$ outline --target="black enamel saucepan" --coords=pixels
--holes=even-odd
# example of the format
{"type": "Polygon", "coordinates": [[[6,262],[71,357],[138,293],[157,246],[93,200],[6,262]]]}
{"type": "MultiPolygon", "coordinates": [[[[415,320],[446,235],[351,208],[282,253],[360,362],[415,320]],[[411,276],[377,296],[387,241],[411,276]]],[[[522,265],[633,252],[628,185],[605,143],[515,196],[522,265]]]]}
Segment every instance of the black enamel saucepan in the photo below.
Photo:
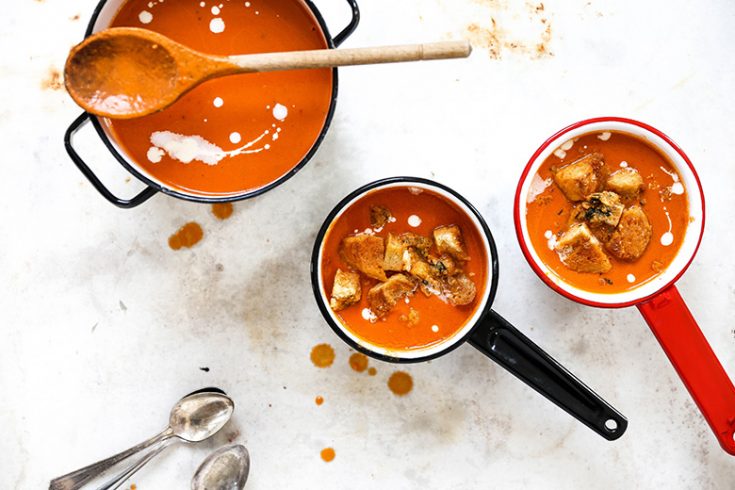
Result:
{"type": "MultiPolygon", "coordinates": [[[[193,189],[165,182],[145,169],[124,147],[114,133],[108,119],[95,116],[84,112],[72,122],[64,136],[65,147],[71,159],[83,174],[104,198],[116,206],[123,208],[131,208],[142,204],[158,192],[184,200],[208,203],[236,201],[256,197],[281,184],[297,173],[312,157],[320,145],[328,130],[335,111],[338,92],[338,73],[335,67],[332,71],[332,83],[331,96],[324,104],[323,110],[326,115],[321,128],[307,152],[299,159],[289,162],[290,168],[281,176],[256,187],[244,187],[235,192],[221,193],[206,192],[201,189],[193,189]],[[130,198],[119,197],[104,184],[77,150],[74,141],[75,135],[90,121],[103,144],[115,159],[133,176],[147,186],[138,194],[130,198]]],[[[360,19],[360,13],[356,0],[346,0],[350,10],[351,16],[349,23],[337,35],[332,36],[317,6],[310,0],[290,0],[296,5],[301,5],[309,11],[316,23],[312,29],[320,31],[328,48],[337,48],[355,31],[360,19]]],[[[90,20],[85,34],[86,38],[109,27],[116,15],[128,0],[99,0],[90,20]]],[[[289,24],[283,23],[282,30],[266,33],[270,36],[291,36],[289,24]]],[[[156,31],[155,23],[150,26],[143,24],[137,27],[148,27],[156,31]]],[[[248,117],[243,116],[243,121],[249,121],[248,117]]],[[[192,1],[192,9],[197,6],[192,1]]],[[[188,116],[194,119],[195,113],[188,116]]]]}
{"type": "Polygon", "coordinates": [[[426,179],[407,177],[393,177],[373,182],[354,191],[337,204],[327,217],[317,236],[311,260],[312,285],[317,303],[326,321],[340,338],[353,348],[376,359],[396,363],[411,363],[430,360],[450,352],[466,341],[531,387],[607,440],[615,440],[622,436],[627,427],[627,419],[554,359],[491,308],[498,285],[498,255],[491,232],[479,212],[462,196],[448,187],[426,179]],[[325,240],[331,227],[345,211],[367,194],[388,188],[405,188],[408,200],[412,193],[427,191],[440,196],[466,215],[481,238],[488,262],[485,283],[480,289],[479,305],[466,323],[452,335],[434,344],[409,350],[393,350],[373,344],[353,333],[330,307],[330,292],[326,290],[322,275],[322,268],[325,240]]]}

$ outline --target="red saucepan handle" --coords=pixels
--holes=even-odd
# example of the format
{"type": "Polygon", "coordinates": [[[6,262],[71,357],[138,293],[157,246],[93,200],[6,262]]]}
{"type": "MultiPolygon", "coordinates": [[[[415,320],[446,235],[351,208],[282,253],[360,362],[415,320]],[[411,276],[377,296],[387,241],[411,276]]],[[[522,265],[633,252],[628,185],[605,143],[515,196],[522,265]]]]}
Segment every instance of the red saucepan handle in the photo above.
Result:
{"type": "Polygon", "coordinates": [[[698,326],[695,320],[675,286],[671,286],[650,300],[637,305],[694,400],[715,434],[722,447],[730,454],[735,455],[735,388],[698,326]]]}

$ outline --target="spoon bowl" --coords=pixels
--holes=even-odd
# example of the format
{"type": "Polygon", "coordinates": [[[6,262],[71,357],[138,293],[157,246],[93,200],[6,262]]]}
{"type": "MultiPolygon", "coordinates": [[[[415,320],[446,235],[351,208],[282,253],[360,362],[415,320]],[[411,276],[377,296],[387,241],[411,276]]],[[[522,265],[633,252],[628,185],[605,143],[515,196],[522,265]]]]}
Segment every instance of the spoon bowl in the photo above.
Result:
{"type": "Polygon", "coordinates": [[[205,392],[187,396],[180,400],[172,409],[169,420],[169,426],[175,436],[187,442],[200,442],[210,437],[219,431],[230,419],[234,410],[234,402],[228,397],[219,393],[205,392]]]}
{"type": "Polygon", "coordinates": [[[65,69],[65,86],[74,99],[87,101],[102,112],[110,114],[143,114],[149,110],[148,105],[151,100],[169,101],[176,89],[178,69],[177,61],[165,43],[159,42],[158,35],[154,33],[147,37],[141,37],[135,29],[123,29],[115,32],[103,31],[99,36],[93,36],[73,49],[68,59],[65,69]]]}
{"type": "Polygon", "coordinates": [[[242,444],[223,447],[209,455],[201,464],[193,476],[191,486],[192,490],[241,490],[245,485],[249,474],[250,464],[249,452],[242,444]]]}

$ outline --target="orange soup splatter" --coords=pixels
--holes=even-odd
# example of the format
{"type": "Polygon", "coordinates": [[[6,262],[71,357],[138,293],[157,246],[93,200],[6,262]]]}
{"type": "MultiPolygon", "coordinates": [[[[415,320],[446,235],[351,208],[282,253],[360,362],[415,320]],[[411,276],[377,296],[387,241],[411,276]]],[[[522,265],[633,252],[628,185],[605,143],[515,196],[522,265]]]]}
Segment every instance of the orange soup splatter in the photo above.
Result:
{"type": "Polygon", "coordinates": [[[321,396],[317,396],[315,399],[315,401],[316,405],[320,406],[321,405],[324,403],[324,398],[321,396]]]}
{"type": "Polygon", "coordinates": [[[391,375],[388,381],[388,386],[391,391],[396,395],[401,396],[407,395],[411,391],[413,387],[413,382],[412,378],[408,373],[401,371],[397,371],[391,375]]]}
{"type": "Polygon", "coordinates": [[[212,212],[218,220],[225,220],[229,218],[233,213],[233,204],[228,202],[224,203],[216,203],[212,205],[212,212]]]}
{"type": "Polygon", "coordinates": [[[177,232],[170,236],[168,242],[170,247],[174,250],[178,250],[182,248],[191,248],[203,238],[203,231],[200,225],[195,222],[189,222],[180,228],[177,232]]]}
{"type": "Polygon", "coordinates": [[[325,296],[332,298],[331,306],[346,329],[373,345],[396,350],[409,350],[427,347],[449,338],[462,328],[478,309],[485,292],[488,259],[480,233],[467,215],[453,203],[440,195],[427,190],[408,187],[389,187],[369,192],[351,205],[332,224],[325,237],[322,259],[322,278],[325,296]],[[457,234],[462,251],[447,252],[443,241],[441,247],[436,237],[441,229],[457,234]],[[461,286],[473,294],[451,296],[454,292],[442,289],[448,283],[461,286]],[[404,291],[398,299],[388,297],[391,284],[396,283],[404,291]],[[358,254],[370,254],[371,263],[358,264],[363,259],[358,254]],[[351,280],[355,294],[351,297],[343,293],[349,290],[351,280]],[[399,263],[389,266],[393,255],[399,263]],[[335,294],[342,295],[336,303],[335,294]]]}
{"type": "Polygon", "coordinates": [[[312,363],[317,367],[324,368],[331,366],[333,364],[335,357],[335,353],[332,347],[328,344],[320,344],[313,347],[310,355],[312,363]]]}
{"type": "Polygon", "coordinates": [[[350,367],[355,371],[359,372],[363,372],[367,369],[368,365],[368,358],[364,354],[358,353],[354,353],[350,356],[349,361],[350,367]]]}
{"type": "MultiPolygon", "coordinates": [[[[210,80],[194,89],[164,111],[131,120],[104,120],[115,140],[145,173],[168,187],[197,195],[232,195],[264,187],[289,173],[313,147],[323,128],[332,102],[333,78],[331,69],[314,69],[238,75],[210,80]]],[[[194,0],[157,2],[146,0],[127,0],[112,20],[111,27],[134,27],[150,29],[165,35],[196,50],[216,55],[227,55],[327,48],[327,44],[317,20],[305,2],[298,0],[271,0],[250,6],[249,2],[226,2],[213,13],[214,7],[194,0]]]]}
{"type": "Polygon", "coordinates": [[[321,451],[321,458],[326,462],[330,462],[334,460],[335,458],[335,450],[332,448],[326,448],[321,451]]]}
{"type": "Polygon", "coordinates": [[[372,367],[371,366],[368,370],[368,374],[371,376],[375,376],[377,373],[377,372],[376,368],[372,367]]]}
{"type": "Polygon", "coordinates": [[[567,283],[584,290],[599,293],[617,293],[633,289],[649,281],[666,269],[676,255],[683,241],[689,221],[687,193],[676,170],[664,155],[644,141],[630,135],[616,132],[583,134],[552,154],[541,165],[529,193],[526,219],[531,242],[542,261],[567,283]],[[581,258],[574,246],[582,242],[568,240],[570,230],[588,235],[585,256],[581,258]],[[584,176],[580,162],[594,171],[584,176]],[[568,171],[576,164],[577,176],[568,171]]]}

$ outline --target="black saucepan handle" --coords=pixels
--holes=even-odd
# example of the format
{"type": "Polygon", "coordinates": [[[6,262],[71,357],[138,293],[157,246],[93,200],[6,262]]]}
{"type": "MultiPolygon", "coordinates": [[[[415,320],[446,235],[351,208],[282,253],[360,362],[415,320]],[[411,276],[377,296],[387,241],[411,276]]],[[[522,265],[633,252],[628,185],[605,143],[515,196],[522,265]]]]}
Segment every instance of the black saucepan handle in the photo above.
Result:
{"type": "Polygon", "coordinates": [[[351,20],[349,24],[340,32],[333,38],[333,42],[335,47],[339,47],[354,31],[358,25],[360,20],[360,11],[356,0],[346,0],[351,9],[351,20]]]}
{"type": "Polygon", "coordinates": [[[615,440],[622,436],[628,425],[627,419],[565,368],[498,314],[491,310],[486,317],[473,333],[469,341],[472,345],[548,399],[607,440],[615,440]]]}
{"type": "Polygon", "coordinates": [[[123,199],[116,196],[104,185],[79,155],[73,145],[73,137],[80,128],[89,121],[89,114],[85,112],[72,122],[65,134],[64,139],[65,147],[69,155],[74,163],[101,195],[114,205],[123,208],[131,208],[141,204],[157,193],[156,189],[147,186],[142,192],[130,199],[123,199]]]}

